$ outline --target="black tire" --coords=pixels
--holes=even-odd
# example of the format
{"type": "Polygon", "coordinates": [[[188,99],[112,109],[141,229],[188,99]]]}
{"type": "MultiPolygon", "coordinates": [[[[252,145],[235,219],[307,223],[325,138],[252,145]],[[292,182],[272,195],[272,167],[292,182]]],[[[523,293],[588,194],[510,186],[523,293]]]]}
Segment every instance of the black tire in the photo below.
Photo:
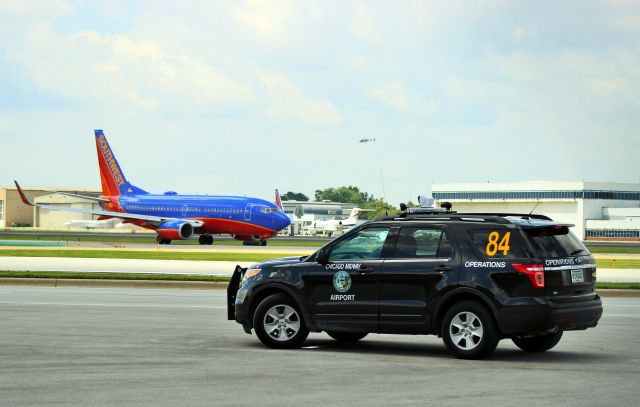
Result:
{"type": "Polygon", "coordinates": [[[543,352],[553,348],[558,344],[563,335],[563,331],[558,331],[558,332],[535,336],[527,337],[513,337],[512,340],[514,344],[524,351],[529,352],[543,352]]]}
{"type": "Polygon", "coordinates": [[[490,311],[483,305],[475,301],[464,301],[455,304],[447,310],[442,321],[441,330],[443,341],[449,351],[457,357],[463,359],[481,359],[487,356],[494,351],[499,341],[499,338],[494,319],[490,311]]]}
{"type": "Polygon", "coordinates": [[[267,246],[267,240],[265,239],[261,239],[259,243],[260,246],[267,246]]]}
{"type": "Polygon", "coordinates": [[[209,235],[207,235],[207,237],[206,244],[208,245],[212,245],[214,244],[214,240],[213,236],[209,235]]]}
{"type": "Polygon", "coordinates": [[[361,333],[345,332],[329,331],[325,331],[330,337],[339,342],[346,343],[353,343],[358,341],[362,339],[368,335],[368,333],[361,333]]]}
{"type": "Polygon", "coordinates": [[[200,235],[198,241],[200,245],[204,245],[207,244],[207,235],[200,235]]]}
{"type": "Polygon", "coordinates": [[[256,334],[262,343],[270,348],[283,349],[298,348],[303,344],[309,333],[302,317],[302,313],[296,303],[288,296],[284,294],[273,294],[262,301],[256,309],[253,319],[253,326],[256,334]],[[292,312],[296,315],[287,316],[292,312]],[[273,316],[281,318],[274,320],[273,316]]]}

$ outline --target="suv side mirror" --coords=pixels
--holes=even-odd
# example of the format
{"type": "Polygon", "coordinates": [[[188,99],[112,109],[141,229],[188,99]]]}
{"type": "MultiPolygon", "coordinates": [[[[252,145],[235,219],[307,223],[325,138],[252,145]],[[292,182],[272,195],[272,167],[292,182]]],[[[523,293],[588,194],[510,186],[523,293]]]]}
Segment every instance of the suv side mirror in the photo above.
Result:
{"type": "Polygon", "coordinates": [[[316,259],[317,263],[322,264],[328,264],[329,262],[329,254],[328,250],[324,249],[320,249],[316,255],[316,259]]]}

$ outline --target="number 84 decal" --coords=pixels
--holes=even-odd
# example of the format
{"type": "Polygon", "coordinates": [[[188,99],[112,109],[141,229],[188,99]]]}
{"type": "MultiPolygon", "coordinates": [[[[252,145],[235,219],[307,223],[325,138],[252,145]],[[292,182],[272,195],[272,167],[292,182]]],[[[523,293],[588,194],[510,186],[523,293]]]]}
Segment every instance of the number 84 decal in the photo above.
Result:
{"type": "Polygon", "coordinates": [[[494,231],[489,234],[488,238],[488,242],[485,250],[487,255],[491,257],[495,256],[498,251],[502,251],[502,255],[505,256],[507,255],[510,249],[509,243],[510,239],[510,232],[507,232],[501,237],[499,232],[494,231]]]}

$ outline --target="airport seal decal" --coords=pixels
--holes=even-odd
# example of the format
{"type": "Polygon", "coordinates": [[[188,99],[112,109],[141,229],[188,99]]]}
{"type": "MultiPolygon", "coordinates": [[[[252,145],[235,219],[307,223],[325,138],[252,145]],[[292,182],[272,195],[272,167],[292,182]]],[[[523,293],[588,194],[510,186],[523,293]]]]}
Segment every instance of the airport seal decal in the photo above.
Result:
{"type": "Polygon", "coordinates": [[[339,271],[334,274],[333,281],[333,285],[336,291],[343,293],[347,292],[351,286],[351,278],[347,271],[339,271]]]}

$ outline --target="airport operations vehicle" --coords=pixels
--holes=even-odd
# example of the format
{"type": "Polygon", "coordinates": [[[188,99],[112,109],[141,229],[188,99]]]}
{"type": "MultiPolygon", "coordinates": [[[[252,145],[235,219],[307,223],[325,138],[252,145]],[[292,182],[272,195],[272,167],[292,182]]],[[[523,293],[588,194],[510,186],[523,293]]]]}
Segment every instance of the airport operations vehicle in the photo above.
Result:
{"type": "Polygon", "coordinates": [[[198,234],[200,245],[213,244],[213,234],[229,234],[246,245],[266,245],[266,239],[275,235],[290,224],[290,218],[284,213],[279,194],[277,190],[275,203],[256,198],[236,196],[180,195],[172,191],[161,194],[151,194],[133,185],[126,179],[102,130],[95,130],[95,140],[97,149],[102,189],[102,197],[94,197],[65,193],[65,195],[77,196],[98,202],[104,210],[86,210],[77,208],[35,204],[30,201],[16,182],[16,186],[23,202],[28,205],[41,207],[45,209],[94,214],[99,216],[98,221],[114,218],[122,219],[124,223],[129,223],[156,231],[158,244],[170,244],[172,240],[189,239],[198,234]]]}
{"type": "Polygon", "coordinates": [[[356,342],[370,333],[413,334],[434,334],[440,336],[451,353],[460,358],[479,359],[491,354],[501,339],[509,338],[523,351],[540,352],[553,348],[560,340],[564,331],[585,329],[596,326],[603,312],[601,298],[595,293],[596,261],[586,248],[569,230],[572,225],[556,222],[543,215],[457,213],[450,210],[450,203],[447,208],[407,210],[399,215],[384,217],[357,227],[326,245],[308,257],[274,259],[245,268],[237,267],[228,288],[228,318],[241,324],[248,334],[253,330],[266,346],[274,348],[292,348],[301,346],[310,331],[323,331],[339,342],[356,342]]]}

